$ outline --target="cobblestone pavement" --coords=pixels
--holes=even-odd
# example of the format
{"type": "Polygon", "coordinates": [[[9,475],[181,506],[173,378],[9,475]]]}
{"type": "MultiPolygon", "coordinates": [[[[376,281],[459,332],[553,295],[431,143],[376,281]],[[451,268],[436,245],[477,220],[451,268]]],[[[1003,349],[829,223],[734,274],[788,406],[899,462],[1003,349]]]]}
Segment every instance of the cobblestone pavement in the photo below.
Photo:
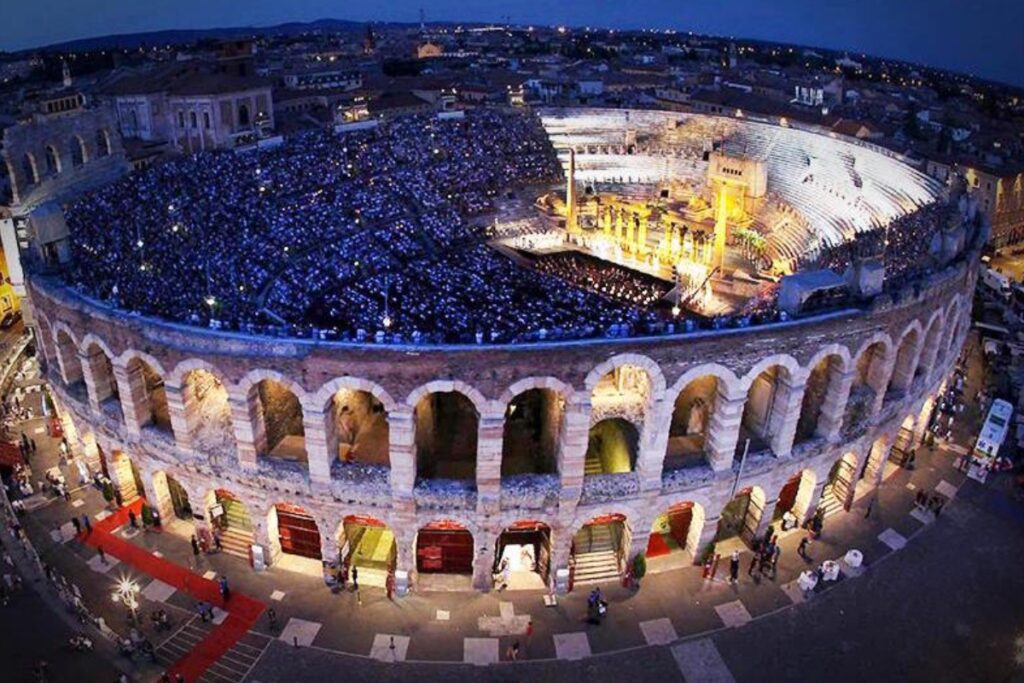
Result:
{"type": "MultiPolygon", "coordinates": [[[[957,451],[943,448],[930,452],[922,448],[914,471],[894,469],[876,494],[861,497],[850,512],[828,519],[823,537],[812,545],[810,565],[796,555],[799,532],[785,535],[778,579],[757,582],[744,576],[739,585],[703,580],[696,567],[646,577],[638,593],[613,585],[604,591],[611,604],[607,620],[598,627],[584,623],[585,592],[562,596],[556,607],[545,607],[541,592],[415,594],[391,603],[379,590],[363,589],[360,603],[353,593],[330,594],[320,579],[275,568],[256,574],[242,560],[222,554],[202,557],[192,571],[229,575],[235,589],[276,607],[279,626],[272,632],[265,618],[204,680],[245,680],[256,682],[337,680],[341,670],[349,680],[630,681],[642,677],[712,683],[736,681],[1005,681],[1020,678],[1015,649],[1024,629],[1024,574],[1018,568],[1024,553],[1024,510],[994,480],[985,486],[964,480],[952,467],[957,451]],[[863,551],[866,569],[860,577],[847,576],[808,598],[788,587],[801,570],[841,556],[851,547],[863,551]],[[931,490],[943,484],[960,489],[938,520],[929,523],[911,515],[915,489],[931,490]],[[520,642],[519,663],[507,662],[507,648],[520,642]],[[532,638],[521,634],[525,617],[534,623],[532,638]]],[[[162,605],[175,623],[170,634],[142,629],[158,646],[160,663],[123,662],[139,680],[152,680],[195,633],[194,600],[180,591],[167,592],[127,566],[98,567],[93,549],[58,533],[72,514],[100,513],[104,503],[94,488],[76,490],[72,502],[50,501],[23,517],[25,527],[46,562],[80,586],[88,607],[118,633],[128,630],[125,615],[109,599],[112,580],[127,575],[144,587],[142,613],[162,605]]],[[[169,532],[133,534],[129,541],[184,567],[193,562],[187,541],[169,532]]],[[[55,455],[37,420],[23,425],[42,444],[32,466],[45,468],[55,455]]],[[[960,419],[958,429],[970,432],[972,419],[960,419]]]]}

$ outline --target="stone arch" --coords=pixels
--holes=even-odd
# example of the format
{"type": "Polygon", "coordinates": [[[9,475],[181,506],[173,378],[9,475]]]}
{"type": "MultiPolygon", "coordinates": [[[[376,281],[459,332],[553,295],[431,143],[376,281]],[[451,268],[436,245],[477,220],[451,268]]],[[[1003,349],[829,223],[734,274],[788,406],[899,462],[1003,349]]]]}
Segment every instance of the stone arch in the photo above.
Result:
{"type": "Polygon", "coordinates": [[[188,440],[197,451],[230,458],[237,454],[237,444],[232,419],[232,413],[228,386],[217,367],[201,359],[189,359],[178,363],[167,377],[167,385],[180,392],[184,419],[184,427],[188,433],[188,440]]]}
{"type": "Polygon", "coordinates": [[[919,322],[915,319],[904,329],[895,345],[895,359],[887,391],[899,393],[905,392],[910,386],[913,380],[923,336],[923,331],[919,322]]]}
{"type": "Polygon", "coordinates": [[[705,507],[699,502],[687,499],[670,503],[656,516],[652,525],[645,555],[648,561],[664,556],[670,556],[679,552],[689,561],[695,561],[700,555],[700,541],[706,521],[705,507]]]}
{"type": "Polygon", "coordinates": [[[123,419],[123,409],[121,405],[121,397],[113,360],[115,356],[105,342],[91,332],[82,339],[80,356],[82,360],[86,383],[93,408],[114,416],[119,420],[123,419]]]}
{"type": "Polygon", "coordinates": [[[270,505],[265,515],[268,542],[273,565],[277,564],[282,554],[319,562],[323,558],[320,525],[315,516],[303,507],[298,505],[279,501],[270,505]]]}
{"type": "Polygon", "coordinates": [[[672,398],[671,404],[667,399],[663,406],[663,417],[659,420],[658,431],[666,434],[665,455],[663,471],[677,470],[700,465],[707,461],[710,435],[715,426],[716,415],[721,404],[739,391],[739,380],[730,369],[716,363],[707,363],[689,369],[666,391],[666,399],[672,398]]]}
{"type": "Polygon", "coordinates": [[[253,441],[257,455],[267,456],[308,466],[308,455],[305,442],[305,435],[303,401],[306,397],[305,391],[293,380],[279,372],[263,369],[249,371],[236,386],[236,392],[244,397],[253,429],[253,441]]]}
{"type": "Polygon", "coordinates": [[[944,316],[944,311],[940,308],[931,315],[923,336],[923,340],[914,375],[926,377],[930,377],[935,367],[940,349],[943,329],[945,323],[944,316]]]}
{"type": "Polygon", "coordinates": [[[478,412],[481,416],[491,414],[492,408],[488,401],[476,387],[460,380],[432,380],[412,390],[406,399],[406,405],[413,410],[424,396],[433,393],[449,393],[453,392],[461,394],[471,401],[478,412]]]}
{"type": "Polygon", "coordinates": [[[718,518],[718,524],[715,537],[715,543],[719,544],[732,538],[739,538],[748,545],[752,547],[759,533],[767,501],[764,489],[757,485],[752,485],[739,490],[736,494],[722,509],[718,518]]]}
{"type": "Polygon", "coordinates": [[[803,390],[800,384],[804,380],[805,372],[794,358],[786,354],[777,354],[761,360],[741,379],[741,385],[746,387],[746,397],[740,422],[740,433],[736,445],[738,453],[750,439],[750,452],[769,450],[779,456],[788,455],[799,415],[799,399],[803,390]]]}
{"type": "Polygon", "coordinates": [[[36,339],[39,346],[39,350],[40,354],[48,365],[57,364],[58,370],[60,370],[59,361],[56,356],[56,351],[54,345],[54,338],[52,326],[47,316],[40,311],[34,311],[35,315],[36,339]]]}
{"type": "MultiPolygon", "coordinates": [[[[827,411],[840,410],[838,392],[842,391],[842,378],[853,364],[848,350],[844,345],[830,344],[816,353],[808,363],[806,380],[800,403],[799,416],[794,437],[795,445],[816,437],[828,438],[830,419],[834,418],[827,411]]],[[[834,428],[840,428],[837,423],[834,428]]]]}
{"type": "Polygon", "coordinates": [[[810,513],[816,487],[819,477],[813,469],[807,468],[799,471],[789,478],[780,490],[776,503],[774,517],[781,520],[787,512],[797,519],[797,523],[802,523],[810,513]]]}
{"type": "Polygon", "coordinates": [[[417,479],[451,479],[476,481],[478,440],[482,409],[487,410],[488,406],[482,395],[474,389],[469,395],[461,390],[471,387],[460,382],[435,381],[415,390],[408,399],[413,408],[414,439],[417,479]]]}
{"type": "Polygon", "coordinates": [[[951,356],[953,350],[953,346],[957,337],[957,330],[962,304],[962,298],[958,292],[945,310],[945,333],[946,337],[943,343],[942,354],[945,361],[950,363],[954,360],[951,356]]]}
{"type": "Polygon", "coordinates": [[[46,170],[48,176],[55,176],[60,174],[62,169],[60,154],[55,143],[50,143],[46,145],[44,150],[46,170]]]}
{"type": "Polygon", "coordinates": [[[605,474],[621,474],[635,471],[640,454],[641,440],[641,433],[634,423],[621,416],[613,416],[602,419],[591,426],[588,436],[588,446],[585,458],[584,475],[605,474]]]}
{"type": "Polygon", "coordinates": [[[872,443],[859,478],[867,481],[873,485],[877,485],[881,481],[885,464],[889,451],[889,438],[886,434],[882,434],[875,439],[872,443]]]}
{"type": "Polygon", "coordinates": [[[391,522],[386,515],[379,515],[376,510],[373,514],[354,513],[346,515],[336,523],[333,539],[339,551],[340,562],[346,572],[352,567],[358,568],[360,585],[371,585],[384,588],[386,584],[387,574],[395,570],[400,548],[391,522]]]}
{"type": "Polygon", "coordinates": [[[59,366],[64,383],[69,387],[85,380],[82,363],[78,351],[79,345],[73,331],[61,321],[57,321],[52,328],[52,332],[59,366]]]}
{"type": "Polygon", "coordinates": [[[557,379],[549,377],[535,378],[519,380],[503,393],[500,402],[504,407],[504,418],[502,428],[501,476],[540,474],[554,474],[558,472],[562,456],[562,439],[565,429],[566,409],[573,396],[573,389],[557,379]]]}
{"type": "Polygon", "coordinates": [[[73,168],[81,168],[88,160],[88,152],[84,141],[78,134],[73,134],[69,140],[68,145],[70,152],[71,163],[73,168]]]}
{"type": "Polygon", "coordinates": [[[327,449],[330,462],[358,462],[371,465],[390,466],[390,436],[389,413],[393,412],[396,405],[391,396],[380,386],[370,381],[352,377],[340,377],[326,383],[314,395],[309,410],[315,415],[323,415],[327,449]]]}
{"type": "Polygon", "coordinates": [[[853,449],[845,453],[834,462],[826,479],[819,506],[819,513],[826,517],[841,511],[849,510],[853,501],[857,479],[858,465],[860,458],[853,449]]]}
{"type": "Polygon", "coordinates": [[[136,416],[136,420],[139,427],[150,425],[164,432],[173,433],[165,383],[166,372],[160,362],[149,354],[133,349],[128,349],[117,360],[115,364],[123,368],[127,377],[131,395],[130,399],[136,416]]]}
{"type": "Polygon", "coordinates": [[[592,393],[601,379],[617,368],[628,365],[637,367],[646,371],[651,383],[652,392],[655,397],[660,397],[665,393],[666,383],[663,372],[658,364],[647,356],[634,353],[623,353],[611,357],[592,369],[586,377],[585,384],[587,391],[592,393]]]}

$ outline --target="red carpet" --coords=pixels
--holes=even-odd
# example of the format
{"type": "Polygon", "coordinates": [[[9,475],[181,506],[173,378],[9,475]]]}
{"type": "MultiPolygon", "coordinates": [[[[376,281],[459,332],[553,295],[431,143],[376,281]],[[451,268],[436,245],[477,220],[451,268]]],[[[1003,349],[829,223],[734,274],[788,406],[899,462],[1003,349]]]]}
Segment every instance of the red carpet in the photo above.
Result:
{"type": "Polygon", "coordinates": [[[670,554],[671,550],[660,533],[650,533],[646,556],[649,558],[662,556],[670,554]]]}
{"type": "Polygon", "coordinates": [[[265,609],[264,604],[243,594],[232,592],[229,602],[225,605],[216,582],[197,576],[187,569],[161,558],[115,535],[116,530],[128,523],[128,513],[131,509],[141,520],[141,508],[144,501],[140,499],[103,520],[94,524],[92,534],[79,536],[83,541],[94,547],[102,546],[105,553],[115,557],[142,572],[187,593],[198,600],[205,600],[228,611],[228,617],[190,652],[174,664],[170,671],[171,675],[181,673],[188,682],[195,681],[248,631],[265,609]]]}

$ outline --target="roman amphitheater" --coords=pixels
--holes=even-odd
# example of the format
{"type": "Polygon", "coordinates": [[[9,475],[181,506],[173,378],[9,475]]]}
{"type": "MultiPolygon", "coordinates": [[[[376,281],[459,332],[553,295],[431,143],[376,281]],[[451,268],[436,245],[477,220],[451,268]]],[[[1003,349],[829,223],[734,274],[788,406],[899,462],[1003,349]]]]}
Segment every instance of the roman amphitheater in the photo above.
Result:
{"type": "MultiPolygon", "coordinates": [[[[196,244],[173,253],[170,235],[199,227],[188,196],[131,195],[131,212],[148,197],[161,225],[128,221],[124,235],[111,228],[115,194],[134,190],[122,183],[85,198],[66,212],[77,263],[69,275],[35,269],[27,287],[41,354],[72,451],[113,483],[125,501],[143,494],[162,515],[205,537],[217,529],[227,550],[271,564],[359,566],[361,583],[383,585],[390,575],[398,588],[488,590],[503,558],[512,564],[512,587],[562,590],[619,577],[636,554],[647,553],[649,572],[700,562],[710,548],[750,542],[785,517],[799,522],[849,506],[856,494],[875,487],[916,437],[965,339],[984,229],[968,205],[888,151],[775,121],[635,111],[550,110],[534,118],[547,137],[523,183],[502,175],[475,187],[476,169],[446,162],[468,195],[491,196],[496,182],[514,207],[518,232],[505,231],[491,213],[459,207],[453,219],[499,226],[479,241],[452,238],[423,207],[405,217],[401,234],[457,256],[410,255],[405,270],[363,272],[333,300],[317,303],[301,287],[327,290],[352,252],[367,264],[393,244],[370,243],[393,219],[363,210],[351,231],[342,254],[290,258],[257,305],[238,296],[251,280],[222,282],[221,275],[242,268],[271,273],[258,249],[247,263],[220,261],[177,273],[170,264],[204,259],[196,244]],[[647,305],[531,266],[568,250],[608,278],[638,271],[665,285],[647,305]],[[470,320],[462,334],[421,331],[428,321],[449,321],[470,320]],[[573,309],[594,320],[578,331],[556,318],[573,309]],[[155,268],[171,291],[158,290],[146,274],[155,268]],[[678,273],[692,266],[702,269],[686,283],[678,273]]],[[[275,182],[252,190],[253,202],[287,183],[282,151],[240,162],[239,177],[275,173],[275,182]]],[[[448,150],[442,121],[431,121],[424,163],[448,150]]],[[[399,166],[401,193],[431,194],[417,175],[399,166]]],[[[382,133],[336,133],[348,153],[382,133]]],[[[241,191],[225,188],[229,217],[241,191]]],[[[306,141],[302,164],[324,143],[306,141]]],[[[452,133],[451,150],[469,144],[452,133]]]]}

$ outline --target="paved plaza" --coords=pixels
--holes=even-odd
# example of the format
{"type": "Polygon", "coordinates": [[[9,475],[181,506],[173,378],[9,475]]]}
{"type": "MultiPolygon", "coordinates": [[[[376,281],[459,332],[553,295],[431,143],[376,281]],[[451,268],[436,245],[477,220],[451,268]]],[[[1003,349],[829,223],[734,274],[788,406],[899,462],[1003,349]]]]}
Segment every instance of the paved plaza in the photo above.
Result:
{"type": "MultiPolygon", "coordinates": [[[[86,671],[125,670],[134,680],[149,681],[189,657],[234,624],[234,636],[205,667],[201,681],[333,680],[342,668],[356,680],[552,680],[620,681],[646,679],[698,682],[782,680],[1003,681],[1021,677],[1016,640],[1024,630],[1024,580],[1017,568],[1024,553],[1024,510],[996,477],[985,486],[965,479],[953,467],[958,447],[922,448],[914,471],[891,467],[878,493],[859,497],[850,511],[829,518],[822,538],[812,543],[808,562],[796,554],[801,532],[784,533],[778,577],[755,580],[742,573],[738,584],[727,583],[725,563],[714,580],[703,579],[699,567],[678,569],[645,577],[638,592],[614,584],[602,587],[610,611],[600,626],[586,623],[586,591],[578,590],[547,606],[543,592],[415,593],[391,602],[380,589],[332,593],[318,576],[276,568],[256,573],[241,558],[215,554],[193,559],[187,538],[173,531],[125,531],[123,510],[111,516],[97,490],[89,486],[74,489],[71,500],[39,499],[20,520],[43,561],[76,585],[87,608],[112,632],[123,635],[129,628],[124,609],[109,600],[113,583],[127,577],[138,585],[143,616],[160,607],[170,613],[171,629],[157,632],[145,618],[140,628],[156,647],[156,660],[117,658],[108,639],[98,636],[98,653],[80,656],[86,671]],[[206,622],[195,612],[196,597],[219,576],[229,576],[234,594],[253,604],[251,626],[237,627],[230,602],[206,622]],[[863,552],[863,567],[845,565],[838,581],[808,592],[796,585],[799,573],[828,559],[841,559],[851,547],[863,552]],[[100,558],[97,540],[75,537],[68,520],[86,513],[129,553],[112,544],[100,558]],[[914,491],[935,490],[952,499],[938,519],[914,516],[914,491]],[[264,612],[269,605],[276,611],[276,629],[264,612]],[[513,643],[518,645],[517,662],[509,661],[513,643]]],[[[78,626],[54,598],[45,580],[35,580],[26,560],[18,557],[29,586],[0,613],[4,633],[26,640],[18,625],[24,617],[48,623],[12,661],[27,681],[37,656],[68,663],[62,640],[78,626]]],[[[55,443],[39,433],[41,420],[20,425],[41,443],[32,467],[56,465],[55,443]]],[[[6,533],[3,541],[17,557],[20,552],[6,533]]]]}

